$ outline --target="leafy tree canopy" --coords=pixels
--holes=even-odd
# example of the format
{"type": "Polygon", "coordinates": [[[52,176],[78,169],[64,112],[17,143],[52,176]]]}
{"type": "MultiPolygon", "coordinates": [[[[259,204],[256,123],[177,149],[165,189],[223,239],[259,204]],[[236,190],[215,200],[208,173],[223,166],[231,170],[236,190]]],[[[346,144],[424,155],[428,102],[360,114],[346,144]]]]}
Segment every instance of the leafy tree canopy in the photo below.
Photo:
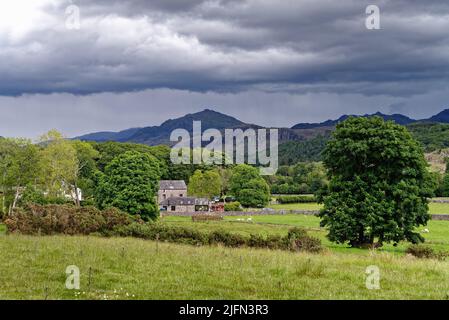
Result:
{"type": "Polygon", "coordinates": [[[321,225],[329,228],[329,240],[341,243],[349,242],[352,246],[372,245],[377,238],[379,246],[384,242],[407,240],[416,243],[424,240],[420,234],[414,231],[416,226],[426,224],[430,217],[428,213],[428,199],[434,188],[421,147],[412,137],[405,127],[389,122],[385,122],[379,116],[369,118],[350,118],[338,125],[323,154],[324,161],[330,180],[328,192],[319,196],[320,201],[325,204],[320,214],[321,225]]]}
{"type": "Polygon", "coordinates": [[[208,170],[203,172],[198,169],[190,178],[188,188],[189,195],[200,197],[210,198],[214,196],[219,196],[221,191],[221,179],[220,175],[217,170],[208,170]]]}
{"type": "Polygon", "coordinates": [[[159,161],[152,156],[148,154],[135,151],[128,151],[112,160],[106,167],[104,173],[99,173],[99,182],[97,187],[96,198],[97,203],[100,208],[115,207],[131,214],[138,214],[145,219],[156,219],[158,212],[158,205],[156,201],[156,197],[160,175],[159,161]]]}
{"type": "Polygon", "coordinates": [[[241,164],[234,167],[233,169],[229,188],[232,195],[245,207],[262,207],[268,204],[270,197],[270,192],[269,187],[265,180],[261,177],[257,168],[245,164],[241,164]]]}

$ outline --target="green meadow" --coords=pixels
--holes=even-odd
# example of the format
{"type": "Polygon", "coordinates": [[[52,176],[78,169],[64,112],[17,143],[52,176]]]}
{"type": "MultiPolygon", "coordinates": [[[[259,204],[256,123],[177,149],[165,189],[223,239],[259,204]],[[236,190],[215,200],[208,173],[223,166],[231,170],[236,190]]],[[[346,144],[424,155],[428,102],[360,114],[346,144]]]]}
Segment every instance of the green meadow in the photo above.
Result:
{"type": "MultiPolygon", "coordinates": [[[[272,204],[267,207],[277,210],[320,210],[322,207],[322,205],[315,203],[294,203],[290,204],[272,204]]],[[[443,203],[429,202],[429,213],[434,214],[449,214],[449,203],[443,203]]]]}
{"type": "Polygon", "coordinates": [[[430,260],[418,260],[414,258],[393,255],[385,252],[368,252],[364,255],[329,251],[321,254],[312,254],[256,249],[232,249],[220,247],[197,247],[125,238],[78,237],[60,236],[36,237],[9,235],[0,237],[0,249],[2,256],[0,263],[0,299],[99,299],[103,300],[126,299],[447,299],[449,295],[449,263],[430,260]],[[65,287],[66,276],[65,270],[68,265],[76,265],[80,270],[80,290],[70,290],[65,287]],[[378,266],[380,271],[380,289],[370,291],[366,286],[366,268],[372,265],[378,266]]]}
{"type": "MultiPolygon", "coordinates": [[[[312,216],[287,214],[227,217],[223,221],[193,222],[187,217],[166,217],[161,219],[164,223],[208,230],[224,229],[235,233],[284,234],[293,226],[303,226],[312,235],[321,239],[325,248],[322,253],[316,254],[247,248],[233,249],[220,246],[205,246],[201,247],[127,238],[106,238],[91,236],[28,236],[5,233],[5,227],[0,225],[0,299],[231,299],[449,299],[449,262],[427,259],[421,260],[405,254],[407,243],[400,243],[396,248],[389,244],[376,251],[350,248],[329,242],[326,238],[326,230],[319,227],[319,218],[312,216]],[[81,270],[80,290],[70,290],[65,287],[66,276],[65,271],[68,265],[76,265],[81,270]],[[366,268],[372,264],[380,268],[380,290],[369,290],[366,286],[366,268]]],[[[428,245],[438,250],[449,250],[449,221],[430,221],[426,227],[430,232],[423,234],[428,245]]]]}

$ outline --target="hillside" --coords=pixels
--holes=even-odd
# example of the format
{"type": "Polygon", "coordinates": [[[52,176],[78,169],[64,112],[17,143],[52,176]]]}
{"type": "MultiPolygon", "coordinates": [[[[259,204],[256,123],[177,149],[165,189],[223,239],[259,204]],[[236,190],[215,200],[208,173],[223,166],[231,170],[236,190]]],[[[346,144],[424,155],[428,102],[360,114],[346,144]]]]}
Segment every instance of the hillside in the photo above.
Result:
{"type": "Polygon", "coordinates": [[[81,137],[75,138],[78,139],[90,141],[104,142],[105,141],[126,141],[132,137],[135,133],[141,129],[142,128],[130,128],[132,129],[127,129],[122,131],[116,132],[106,131],[93,133],[84,135],[81,137]]]}
{"type": "MultiPolygon", "coordinates": [[[[193,129],[193,121],[201,121],[202,131],[212,128],[219,129],[223,134],[225,129],[235,129],[239,128],[245,130],[249,128],[258,129],[263,127],[253,124],[243,122],[235,118],[209,109],[203,111],[186,115],[175,119],[170,119],[164,122],[159,126],[152,126],[141,128],[134,128],[116,132],[96,132],[73,138],[81,140],[101,142],[108,141],[129,142],[140,143],[148,145],[158,145],[162,144],[171,145],[170,138],[171,132],[176,129],[184,129],[192,133],[193,129]]],[[[287,128],[279,128],[279,139],[281,143],[287,141],[303,140],[317,135],[309,130],[302,132],[300,130],[294,130],[287,128]]]]}
{"type": "Polygon", "coordinates": [[[449,109],[446,109],[428,119],[427,120],[431,122],[449,123],[449,109]]]}
{"type": "Polygon", "coordinates": [[[419,123],[415,123],[408,126],[407,127],[412,134],[423,146],[426,152],[431,152],[439,149],[448,148],[449,146],[449,124],[443,123],[421,122],[419,123]]]}
{"type": "MultiPolygon", "coordinates": [[[[292,129],[311,129],[325,127],[333,127],[350,117],[365,117],[378,116],[382,117],[385,121],[393,121],[397,123],[397,124],[406,125],[417,121],[406,116],[399,114],[388,115],[378,112],[373,114],[357,115],[343,115],[339,118],[335,120],[329,120],[319,123],[300,123],[293,126],[292,125],[292,129]]],[[[449,123],[449,117],[448,120],[449,123]]]]}
{"type": "MultiPolygon", "coordinates": [[[[193,121],[201,121],[203,131],[210,128],[216,128],[223,133],[226,128],[233,129],[240,128],[244,130],[250,128],[257,129],[263,127],[241,121],[234,117],[208,109],[199,112],[190,114],[174,119],[170,119],[164,122],[159,126],[152,126],[140,128],[133,128],[117,132],[99,132],[89,134],[74,138],[82,140],[102,142],[107,141],[130,142],[151,145],[173,145],[169,138],[172,131],[179,128],[192,132],[193,121]]],[[[335,120],[329,120],[319,123],[300,123],[290,128],[279,128],[279,155],[281,164],[288,164],[299,161],[320,160],[320,154],[336,125],[351,116],[343,115],[335,120]]],[[[379,116],[386,120],[390,120],[407,127],[415,138],[423,145],[424,150],[428,153],[441,149],[449,148],[449,108],[428,119],[416,120],[400,114],[386,115],[378,112],[371,115],[367,114],[355,117],[379,116]]]]}
{"type": "MultiPolygon", "coordinates": [[[[445,153],[445,149],[449,148],[449,124],[442,123],[420,122],[416,122],[406,125],[406,127],[417,141],[421,144],[429,162],[436,171],[444,171],[445,167],[445,162],[443,158],[446,157],[445,153]]],[[[296,158],[299,161],[319,161],[321,153],[324,149],[326,141],[330,138],[330,134],[325,134],[303,141],[290,141],[279,146],[279,160],[281,164],[292,164],[296,158]]]]}

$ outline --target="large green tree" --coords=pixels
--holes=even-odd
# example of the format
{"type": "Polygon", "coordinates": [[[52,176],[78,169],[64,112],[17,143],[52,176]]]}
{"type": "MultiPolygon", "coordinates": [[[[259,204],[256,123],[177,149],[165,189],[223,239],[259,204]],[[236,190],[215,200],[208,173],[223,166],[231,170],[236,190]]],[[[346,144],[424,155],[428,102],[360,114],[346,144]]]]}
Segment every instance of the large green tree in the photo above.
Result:
{"type": "Polygon", "coordinates": [[[189,195],[200,197],[210,198],[214,196],[219,196],[221,192],[221,179],[219,173],[215,170],[208,170],[206,171],[196,170],[190,178],[188,186],[188,191],[189,195]]]}
{"type": "Polygon", "coordinates": [[[330,181],[328,191],[319,196],[320,202],[325,204],[320,214],[321,226],[329,228],[328,239],[338,243],[348,243],[353,246],[381,245],[385,242],[397,242],[407,240],[416,243],[424,241],[423,237],[414,230],[416,226],[425,225],[429,219],[427,198],[432,194],[433,186],[422,149],[405,128],[392,122],[386,122],[381,117],[350,118],[338,125],[323,154],[330,181]]]}
{"type": "Polygon", "coordinates": [[[22,195],[28,184],[35,183],[39,172],[38,149],[30,140],[24,139],[0,138],[0,186],[2,193],[2,209],[3,213],[9,212],[16,207],[19,199],[22,195]]]}
{"type": "Polygon", "coordinates": [[[156,200],[156,196],[158,188],[158,183],[161,174],[158,160],[149,154],[135,151],[129,151],[114,158],[105,168],[104,173],[99,173],[98,184],[96,194],[96,199],[97,203],[100,208],[115,207],[132,214],[138,214],[145,219],[156,219],[158,212],[158,205],[156,200]]]}
{"type": "Polygon", "coordinates": [[[65,198],[67,194],[75,197],[74,186],[73,182],[77,180],[77,175],[79,166],[79,162],[77,157],[77,153],[70,140],[65,139],[61,133],[55,130],[51,130],[40,138],[41,144],[45,146],[41,151],[39,156],[40,176],[40,182],[47,195],[51,197],[56,197],[65,198]]]}
{"type": "Polygon", "coordinates": [[[269,187],[265,180],[261,177],[257,168],[245,164],[241,164],[234,167],[232,171],[232,175],[230,181],[229,189],[232,195],[245,207],[262,207],[268,204],[270,197],[270,192],[269,187]]]}
{"type": "MultiPolygon", "coordinates": [[[[70,183],[76,191],[81,188],[84,199],[90,199],[93,197],[95,186],[95,175],[97,171],[97,166],[96,162],[100,156],[99,152],[93,148],[92,144],[82,141],[75,140],[70,142],[76,153],[77,161],[77,165],[73,167],[74,171],[72,175],[73,179],[70,183]]],[[[73,192],[75,204],[80,205],[81,200],[79,196],[78,192],[73,192]]]]}

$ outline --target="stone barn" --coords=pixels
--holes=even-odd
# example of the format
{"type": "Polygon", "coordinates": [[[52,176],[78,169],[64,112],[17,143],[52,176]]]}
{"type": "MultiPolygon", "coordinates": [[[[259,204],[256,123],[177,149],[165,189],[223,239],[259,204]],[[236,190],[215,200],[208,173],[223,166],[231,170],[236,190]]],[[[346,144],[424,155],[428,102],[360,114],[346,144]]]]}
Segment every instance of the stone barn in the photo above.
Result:
{"type": "Polygon", "coordinates": [[[158,203],[160,204],[165,200],[169,198],[180,198],[187,197],[187,188],[186,184],[184,180],[161,180],[159,183],[158,199],[158,203]]]}

